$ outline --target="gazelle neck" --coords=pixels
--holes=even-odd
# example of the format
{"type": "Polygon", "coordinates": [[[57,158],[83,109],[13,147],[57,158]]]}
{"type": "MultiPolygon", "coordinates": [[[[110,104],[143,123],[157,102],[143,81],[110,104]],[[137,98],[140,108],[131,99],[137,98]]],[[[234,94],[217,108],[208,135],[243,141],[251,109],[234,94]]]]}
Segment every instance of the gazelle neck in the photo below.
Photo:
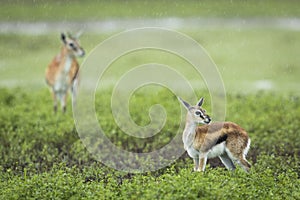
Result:
{"type": "Polygon", "coordinates": [[[183,133],[182,139],[184,144],[184,148],[186,149],[191,146],[195,137],[196,131],[197,123],[190,119],[190,118],[189,114],[187,114],[185,127],[183,133]]]}
{"type": "Polygon", "coordinates": [[[66,46],[62,46],[60,54],[61,54],[61,57],[69,57],[74,58],[75,56],[72,51],[68,50],[66,46]]]}
{"type": "Polygon", "coordinates": [[[63,61],[62,65],[63,63],[63,69],[62,71],[66,74],[68,74],[71,68],[74,57],[75,57],[72,52],[70,52],[64,45],[61,50],[61,56],[63,61]]]}

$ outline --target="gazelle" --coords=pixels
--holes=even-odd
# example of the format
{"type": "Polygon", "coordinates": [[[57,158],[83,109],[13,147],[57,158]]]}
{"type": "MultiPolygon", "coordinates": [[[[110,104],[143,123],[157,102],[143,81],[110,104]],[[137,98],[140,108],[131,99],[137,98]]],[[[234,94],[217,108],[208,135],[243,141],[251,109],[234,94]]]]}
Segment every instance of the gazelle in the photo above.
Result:
{"type": "Polygon", "coordinates": [[[62,111],[65,112],[66,110],[66,105],[68,90],[71,89],[72,97],[75,98],[76,88],[76,84],[78,84],[78,75],[79,65],[75,57],[80,57],[84,56],[85,52],[78,42],[77,38],[61,33],[61,40],[63,45],[59,54],[55,56],[51,62],[48,66],[46,70],[46,81],[49,86],[52,93],[54,104],[53,108],[55,113],[57,110],[57,101],[59,100],[61,105],[62,111]]]}
{"type": "Polygon", "coordinates": [[[208,157],[209,158],[219,157],[220,159],[227,169],[234,170],[235,168],[234,162],[238,163],[247,173],[251,166],[245,158],[250,147],[250,139],[246,131],[237,124],[230,122],[211,122],[211,118],[207,115],[205,110],[201,107],[205,99],[201,98],[197,104],[193,106],[178,97],[179,100],[187,110],[186,122],[182,137],[185,149],[190,157],[194,159],[194,171],[204,171],[208,157]],[[205,124],[199,127],[198,124],[205,124]]]}

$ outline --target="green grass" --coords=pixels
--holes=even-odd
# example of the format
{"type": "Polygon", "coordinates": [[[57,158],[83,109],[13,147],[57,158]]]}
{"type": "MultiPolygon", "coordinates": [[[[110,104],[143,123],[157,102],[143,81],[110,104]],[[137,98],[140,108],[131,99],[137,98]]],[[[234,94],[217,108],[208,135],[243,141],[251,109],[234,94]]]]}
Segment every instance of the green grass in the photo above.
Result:
{"type": "MultiPolygon", "coordinates": [[[[252,164],[251,172],[247,175],[239,168],[234,172],[227,172],[218,159],[210,160],[205,173],[192,173],[192,159],[185,153],[173,163],[157,171],[135,174],[115,170],[94,159],[80,140],[75,126],[69,99],[67,113],[54,115],[52,111],[52,102],[44,80],[44,72],[47,65],[60,48],[59,33],[39,35],[0,34],[0,195],[0,199],[199,199],[300,199],[300,193],[300,142],[299,138],[300,104],[299,78],[300,74],[300,36],[299,31],[264,28],[244,29],[233,29],[217,27],[212,29],[180,30],[194,39],[204,47],[216,64],[224,82],[227,95],[226,120],[236,122],[248,131],[252,141],[251,148],[247,157],[252,164]],[[274,85],[270,90],[260,91],[259,81],[269,81],[274,85]]],[[[120,18],[203,17],[235,18],[268,17],[299,17],[298,0],[283,1],[276,0],[252,1],[211,1],[207,0],[201,1],[116,1],[47,1],[7,0],[1,1],[0,12],[0,21],[81,21],[120,18]]],[[[137,124],[143,126],[150,122],[148,111],[152,105],[159,103],[165,108],[167,115],[166,123],[162,130],[153,137],[145,139],[134,138],[124,133],[116,124],[110,110],[111,86],[126,72],[134,66],[151,62],[165,64],[177,70],[192,83],[198,97],[202,96],[206,98],[205,107],[211,114],[210,95],[206,88],[201,85],[203,78],[193,71],[191,66],[181,58],[159,51],[144,50],[126,55],[116,60],[105,74],[106,87],[97,93],[95,102],[98,120],[110,141],[120,148],[135,152],[150,152],[169,143],[179,128],[181,106],[174,95],[169,90],[152,87],[141,88],[130,98],[129,107],[132,119],[137,124]]],[[[98,43],[109,37],[114,33],[99,34],[85,33],[81,38],[81,44],[89,54],[98,43]]],[[[102,153],[108,153],[111,149],[105,149],[102,153]]],[[[181,142],[177,148],[183,148],[181,142]]],[[[128,159],[125,164],[132,162],[128,159]]],[[[182,98],[189,99],[189,95],[182,98]]],[[[79,58],[80,63],[85,61],[79,58]]]]}
{"type": "MultiPolygon", "coordinates": [[[[205,199],[238,199],[242,198],[251,199],[298,199],[300,195],[299,169],[300,143],[298,135],[300,115],[299,96],[284,97],[275,94],[259,93],[251,95],[228,95],[227,102],[227,120],[237,122],[247,130],[252,140],[251,148],[247,157],[252,164],[251,172],[247,175],[239,168],[234,172],[229,172],[216,160],[210,160],[205,173],[192,173],[192,160],[185,154],[169,166],[157,171],[140,174],[133,174],[114,170],[94,160],[85,148],[77,135],[69,106],[66,114],[53,115],[51,99],[47,90],[35,91],[31,93],[25,92],[21,89],[0,89],[0,153],[0,199],[21,199],[105,199],[109,198],[118,199],[192,199],[201,197],[205,199]]],[[[141,123],[148,120],[148,115],[140,112],[141,109],[147,112],[149,107],[159,101],[165,108],[168,116],[164,129],[158,134],[159,140],[153,138],[134,140],[122,132],[111,118],[110,109],[110,89],[96,95],[96,105],[101,125],[105,125],[105,132],[112,142],[121,147],[136,153],[145,141],[148,145],[146,151],[152,151],[162,144],[167,144],[169,139],[178,128],[178,124],[173,124],[179,117],[173,113],[179,111],[181,106],[174,95],[164,90],[160,89],[153,91],[141,91],[131,99],[130,105],[134,105],[131,110],[136,122],[141,123]],[[151,96],[145,99],[146,94],[151,96]]],[[[207,91],[197,91],[197,93],[207,96],[207,91]]],[[[211,107],[207,101],[205,108],[211,107]]]]}
{"type": "Polygon", "coordinates": [[[142,17],[140,18],[154,17],[158,18],[163,17],[171,17],[175,16],[180,17],[251,17],[299,17],[298,0],[279,1],[281,0],[248,1],[236,0],[229,1],[225,0],[211,1],[207,0],[201,1],[182,1],[178,0],[174,1],[170,0],[140,1],[136,0],[130,1],[121,1],[117,0],[107,1],[94,1],[90,0],[86,1],[52,1],[14,0],[12,1],[2,1],[0,9],[0,20],[5,21],[54,21],[69,20],[73,21],[80,20],[97,20],[107,18],[123,18],[142,17]]]}

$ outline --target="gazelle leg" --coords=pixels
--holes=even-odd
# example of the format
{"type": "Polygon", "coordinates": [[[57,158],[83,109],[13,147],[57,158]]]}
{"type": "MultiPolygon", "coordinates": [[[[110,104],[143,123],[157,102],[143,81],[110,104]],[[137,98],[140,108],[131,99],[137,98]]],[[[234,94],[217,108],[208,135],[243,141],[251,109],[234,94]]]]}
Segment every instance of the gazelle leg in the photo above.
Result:
{"type": "Polygon", "coordinates": [[[66,111],[67,96],[67,93],[63,95],[61,99],[61,107],[64,114],[66,111]]]}
{"type": "Polygon", "coordinates": [[[53,110],[55,114],[57,111],[57,98],[55,93],[53,89],[51,92],[52,93],[53,103],[54,101],[53,106],[53,110]]]}
{"type": "Polygon", "coordinates": [[[74,78],[76,79],[74,80],[71,88],[72,98],[72,103],[75,104],[76,104],[76,100],[78,87],[78,78],[74,78]]]}
{"type": "Polygon", "coordinates": [[[233,162],[227,154],[227,153],[222,154],[224,155],[219,156],[220,159],[225,166],[228,170],[234,170],[235,168],[235,166],[233,162]]]}
{"type": "Polygon", "coordinates": [[[209,153],[201,153],[199,157],[199,166],[198,171],[200,171],[204,172],[205,170],[206,165],[207,161],[207,154],[209,153]]]}
{"type": "Polygon", "coordinates": [[[236,152],[236,154],[229,152],[231,151],[226,151],[231,160],[239,164],[243,169],[244,170],[247,172],[249,171],[251,166],[249,162],[245,159],[245,155],[241,154],[237,154],[236,152]]]}
{"type": "Polygon", "coordinates": [[[193,158],[194,162],[194,171],[198,171],[199,167],[199,158],[193,158]]]}
{"type": "Polygon", "coordinates": [[[245,156],[240,156],[240,158],[238,162],[238,163],[246,172],[250,172],[249,171],[251,167],[250,163],[243,157],[245,156]]]}

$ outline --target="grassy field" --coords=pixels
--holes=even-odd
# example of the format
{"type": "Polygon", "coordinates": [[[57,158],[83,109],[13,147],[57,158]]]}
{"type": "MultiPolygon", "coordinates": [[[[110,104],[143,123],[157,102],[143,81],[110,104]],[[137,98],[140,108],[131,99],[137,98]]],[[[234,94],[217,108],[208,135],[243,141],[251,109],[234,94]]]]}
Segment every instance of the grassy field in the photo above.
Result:
{"type": "MultiPolygon", "coordinates": [[[[192,160],[185,154],[169,166],[157,171],[139,174],[133,174],[114,170],[94,160],[83,145],[76,132],[69,108],[67,115],[58,114],[53,116],[48,91],[44,90],[38,92],[28,93],[18,89],[1,89],[0,131],[1,137],[0,181],[1,191],[0,198],[19,199],[37,198],[42,199],[75,199],[82,198],[93,199],[97,198],[144,199],[156,198],[163,199],[181,199],[192,198],[221,199],[226,198],[237,199],[241,198],[254,199],[298,199],[300,195],[299,167],[300,141],[298,136],[300,111],[299,96],[282,97],[277,95],[260,93],[253,95],[228,95],[227,112],[227,118],[240,124],[248,131],[252,140],[252,144],[248,157],[253,166],[250,173],[246,174],[239,168],[234,172],[229,172],[216,160],[210,160],[206,173],[192,173],[192,160]]],[[[138,152],[140,148],[148,144],[142,151],[151,151],[162,145],[166,145],[179,127],[173,121],[179,117],[173,114],[175,110],[180,110],[180,104],[172,94],[163,90],[154,91],[152,95],[157,97],[145,99],[143,92],[135,96],[131,102],[135,104],[132,110],[136,123],[140,124],[148,120],[148,116],[138,111],[158,101],[162,101],[168,114],[164,129],[153,138],[143,139],[135,139],[123,133],[114,122],[111,115],[109,106],[110,90],[97,95],[96,104],[101,118],[100,123],[104,128],[107,135],[113,143],[133,152],[138,152]]],[[[207,95],[206,91],[196,91],[202,94],[207,95]]]]}
{"type": "MultiPolygon", "coordinates": [[[[66,114],[52,113],[52,101],[44,80],[44,72],[48,63],[60,48],[59,34],[23,35],[19,33],[0,34],[0,181],[0,199],[200,199],[300,199],[300,141],[299,136],[300,122],[300,91],[299,86],[300,66],[300,31],[265,27],[239,29],[235,28],[214,27],[209,29],[201,28],[197,30],[178,30],[197,41],[204,47],[215,63],[224,82],[226,93],[226,120],[236,122],[248,131],[252,141],[251,147],[247,157],[253,167],[248,175],[239,168],[233,172],[227,171],[217,158],[210,160],[205,173],[192,173],[193,163],[186,153],[166,167],[155,171],[136,174],[113,169],[96,160],[87,150],[78,135],[73,119],[70,98],[66,114]]],[[[83,21],[104,19],[133,18],[193,17],[216,18],[254,18],[299,17],[298,1],[235,1],[159,1],[63,1],[13,1],[1,1],[0,12],[0,22],[73,21],[83,21]]],[[[135,124],[143,126],[150,122],[148,111],[152,105],[159,103],[165,108],[167,116],[163,129],[153,137],[142,139],[129,136],[117,125],[111,111],[111,87],[132,67],[150,62],[165,64],[177,70],[192,83],[198,97],[202,96],[206,98],[205,108],[211,113],[210,92],[204,87],[200,86],[204,79],[193,71],[191,65],[180,58],[165,52],[145,50],[127,55],[116,60],[106,72],[106,87],[96,94],[96,114],[101,125],[110,141],[120,148],[133,152],[151,152],[169,143],[179,128],[181,107],[174,94],[167,89],[157,88],[140,88],[129,101],[130,113],[135,124]]],[[[115,33],[99,34],[87,32],[81,36],[81,43],[88,54],[97,45],[115,33]]],[[[85,59],[78,59],[82,64],[85,59]]],[[[177,148],[184,148],[180,143],[177,148]]],[[[107,149],[104,153],[111,151],[107,149]]]]}

